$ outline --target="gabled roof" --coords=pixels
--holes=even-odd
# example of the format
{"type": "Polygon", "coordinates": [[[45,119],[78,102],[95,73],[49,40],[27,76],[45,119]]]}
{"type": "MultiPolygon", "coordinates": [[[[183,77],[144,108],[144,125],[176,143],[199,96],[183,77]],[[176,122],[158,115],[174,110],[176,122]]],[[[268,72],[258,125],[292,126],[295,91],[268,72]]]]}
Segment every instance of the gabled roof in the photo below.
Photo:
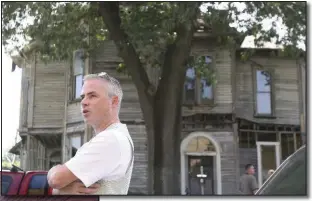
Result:
{"type": "Polygon", "coordinates": [[[20,141],[14,145],[9,151],[9,153],[10,153],[18,155],[20,154],[21,144],[22,146],[22,141],[20,141]]]}

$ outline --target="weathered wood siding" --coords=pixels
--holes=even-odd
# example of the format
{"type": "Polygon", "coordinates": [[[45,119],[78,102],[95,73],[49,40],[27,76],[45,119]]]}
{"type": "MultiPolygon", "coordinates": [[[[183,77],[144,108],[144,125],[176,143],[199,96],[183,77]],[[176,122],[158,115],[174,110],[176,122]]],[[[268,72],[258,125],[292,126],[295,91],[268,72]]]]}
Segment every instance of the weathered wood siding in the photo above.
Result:
{"type": "Polygon", "coordinates": [[[67,123],[72,123],[83,122],[83,117],[81,113],[81,106],[80,102],[72,102],[67,105],[67,123]]]}
{"type": "Polygon", "coordinates": [[[217,83],[214,87],[215,87],[214,94],[214,101],[215,101],[213,106],[208,106],[202,105],[191,107],[193,108],[187,107],[183,107],[183,115],[190,115],[198,113],[232,113],[232,102],[233,104],[232,95],[232,75],[231,77],[232,69],[232,57],[231,50],[227,49],[223,49],[217,48],[208,41],[204,41],[194,41],[191,52],[192,55],[207,56],[212,56],[215,63],[215,68],[217,83]]]}
{"type": "Polygon", "coordinates": [[[37,139],[33,136],[29,135],[27,136],[26,145],[26,151],[27,149],[26,156],[26,171],[33,170],[46,170],[46,159],[47,161],[46,153],[46,149],[44,145],[37,139]]]}
{"type": "Polygon", "coordinates": [[[297,69],[297,65],[295,60],[271,58],[256,57],[252,60],[260,64],[265,68],[273,70],[273,87],[272,85],[273,93],[273,102],[275,109],[275,118],[271,119],[259,118],[254,118],[254,91],[253,86],[254,82],[253,69],[252,64],[249,62],[244,63],[240,61],[237,61],[236,72],[236,93],[237,91],[235,106],[235,112],[237,116],[252,121],[262,123],[291,124],[299,124],[299,97],[297,69]]]}
{"type": "Polygon", "coordinates": [[[257,173],[258,168],[257,159],[257,149],[255,148],[239,148],[239,157],[240,165],[239,167],[240,171],[240,175],[243,175],[245,172],[245,166],[248,164],[252,164],[255,168],[256,170],[255,175],[258,180],[257,173]]]}
{"type": "Polygon", "coordinates": [[[144,125],[135,125],[127,124],[129,132],[132,138],[134,145],[134,164],[132,176],[129,190],[132,192],[144,193],[148,193],[148,166],[147,149],[147,145],[146,130],[144,125]]]}
{"type": "Polygon", "coordinates": [[[147,193],[148,189],[147,182],[148,175],[147,146],[147,137],[145,127],[145,125],[139,125],[134,122],[142,122],[143,118],[139,102],[137,90],[130,76],[129,76],[124,73],[119,73],[115,70],[118,66],[118,64],[123,61],[117,55],[117,51],[112,41],[107,41],[95,52],[92,64],[91,73],[96,73],[105,72],[117,79],[120,83],[123,91],[123,99],[121,105],[120,113],[119,117],[122,122],[127,122],[128,129],[134,143],[134,166],[133,173],[130,185],[130,192],[136,192],[147,193]]]}
{"type": "Polygon", "coordinates": [[[30,69],[28,65],[27,67],[22,69],[21,85],[20,108],[20,112],[19,127],[20,129],[25,128],[27,128],[27,124],[28,106],[29,91],[30,77],[30,69]]]}
{"type": "Polygon", "coordinates": [[[94,55],[96,62],[122,62],[122,60],[118,55],[117,49],[113,41],[105,41],[95,50],[94,55]]]}
{"type": "Polygon", "coordinates": [[[68,65],[68,64],[64,62],[53,62],[46,64],[42,63],[44,62],[37,61],[35,65],[34,95],[33,124],[34,127],[62,127],[63,125],[64,112],[65,92],[65,75],[64,77],[65,69],[68,65]]]}
{"type": "Polygon", "coordinates": [[[224,195],[229,194],[233,194],[237,193],[236,184],[236,165],[235,161],[237,160],[237,156],[235,152],[234,145],[235,141],[234,143],[233,133],[231,132],[216,132],[218,133],[211,132],[211,134],[217,142],[218,142],[221,149],[221,168],[222,190],[222,194],[224,195]]]}

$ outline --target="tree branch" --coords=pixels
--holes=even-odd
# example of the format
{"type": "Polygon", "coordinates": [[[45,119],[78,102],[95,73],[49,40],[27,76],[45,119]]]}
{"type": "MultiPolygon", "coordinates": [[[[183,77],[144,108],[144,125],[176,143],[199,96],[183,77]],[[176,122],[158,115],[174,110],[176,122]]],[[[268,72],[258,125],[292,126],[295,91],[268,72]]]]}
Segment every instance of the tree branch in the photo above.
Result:
{"type": "Polygon", "coordinates": [[[121,19],[119,13],[119,2],[99,2],[99,13],[107,27],[110,33],[112,39],[117,47],[119,54],[123,59],[132,78],[134,82],[138,89],[138,93],[144,91],[150,102],[152,97],[149,91],[152,85],[149,81],[149,79],[145,70],[143,67],[138,55],[135,50],[133,46],[128,39],[127,35],[121,26],[121,19]]]}
{"type": "Polygon", "coordinates": [[[171,76],[173,71],[178,76],[179,72],[184,71],[182,67],[186,65],[187,58],[190,53],[192,39],[194,34],[198,11],[199,6],[199,2],[192,5],[192,8],[190,8],[189,4],[184,2],[180,4],[186,12],[186,9],[192,9],[191,11],[192,13],[187,21],[187,22],[180,23],[176,25],[176,29],[177,37],[174,43],[168,46],[166,51],[165,56],[164,64],[165,68],[163,68],[161,78],[159,85],[161,85],[161,81],[166,82],[167,79],[174,79],[171,76]]]}

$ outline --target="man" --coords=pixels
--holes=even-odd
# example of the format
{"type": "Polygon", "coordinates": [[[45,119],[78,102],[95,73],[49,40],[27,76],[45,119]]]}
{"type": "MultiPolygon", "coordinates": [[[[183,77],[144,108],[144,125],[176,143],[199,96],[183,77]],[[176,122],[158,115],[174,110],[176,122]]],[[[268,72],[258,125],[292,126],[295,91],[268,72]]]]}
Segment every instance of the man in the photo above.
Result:
{"type": "Polygon", "coordinates": [[[84,83],[82,88],[81,103],[82,112],[85,122],[93,127],[95,135],[91,140],[78,149],[76,155],[64,164],[53,167],[48,173],[48,181],[50,186],[55,189],[52,194],[96,194],[100,195],[107,194],[127,194],[132,173],[133,163],[133,143],[128,131],[127,126],[119,122],[119,112],[123,94],[119,82],[105,73],[101,73],[97,75],[87,75],[84,79],[84,83]]]}
{"type": "Polygon", "coordinates": [[[249,195],[254,195],[258,189],[258,187],[256,179],[254,175],[255,171],[254,166],[251,164],[247,164],[245,167],[245,171],[244,175],[241,176],[239,186],[239,190],[242,194],[249,195]]]}

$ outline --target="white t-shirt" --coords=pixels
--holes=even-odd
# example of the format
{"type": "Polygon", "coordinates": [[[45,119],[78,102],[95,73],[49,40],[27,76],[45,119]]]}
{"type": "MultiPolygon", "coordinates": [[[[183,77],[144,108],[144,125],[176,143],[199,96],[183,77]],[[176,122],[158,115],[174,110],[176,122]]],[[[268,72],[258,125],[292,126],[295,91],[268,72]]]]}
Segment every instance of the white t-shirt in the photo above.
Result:
{"type": "Polygon", "coordinates": [[[65,164],[70,171],[88,187],[96,182],[100,180],[114,180],[124,176],[128,168],[130,163],[133,156],[133,150],[130,141],[132,142],[129,132],[125,124],[116,123],[111,125],[106,129],[98,134],[94,137],[88,142],[78,149],[76,155],[68,161],[65,164]]]}

